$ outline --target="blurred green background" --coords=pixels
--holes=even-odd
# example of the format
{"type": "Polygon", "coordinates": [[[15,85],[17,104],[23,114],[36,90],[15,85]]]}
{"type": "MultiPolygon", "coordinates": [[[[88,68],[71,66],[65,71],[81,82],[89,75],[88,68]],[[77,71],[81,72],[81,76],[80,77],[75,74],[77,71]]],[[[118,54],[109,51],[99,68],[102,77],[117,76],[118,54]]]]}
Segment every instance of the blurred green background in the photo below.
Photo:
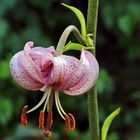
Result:
{"type": "MultiPolygon", "coordinates": [[[[100,0],[97,40],[97,57],[100,67],[100,76],[97,84],[99,105],[100,125],[101,125],[106,117],[114,110],[118,107],[122,108],[121,113],[113,123],[109,132],[108,140],[140,140],[140,0],[105,0],[100,0]]],[[[13,54],[23,49],[25,43],[30,40],[34,41],[36,45],[47,47],[51,45],[57,46],[56,45],[62,32],[68,25],[73,24],[79,27],[79,22],[69,10],[61,6],[60,3],[63,2],[79,8],[83,12],[86,18],[87,5],[87,1],[83,0],[7,0],[0,0],[0,140],[45,140],[40,131],[37,127],[38,123],[39,110],[30,114],[29,117],[30,123],[28,127],[24,128],[20,123],[20,115],[23,105],[28,104],[30,108],[34,106],[42,96],[42,92],[34,92],[23,89],[14,82],[9,72],[9,61],[13,54]]],[[[61,99],[63,106],[67,112],[72,112],[75,116],[77,123],[77,128],[75,132],[68,134],[65,131],[65,124],[58,114],[54,106],[54,123],[53,130],[54,134],[51,140],[89,140],[88,127],[87,100],[87,95],[84,95],[76,97],[72,97],[62,94],[61,99]]]]}

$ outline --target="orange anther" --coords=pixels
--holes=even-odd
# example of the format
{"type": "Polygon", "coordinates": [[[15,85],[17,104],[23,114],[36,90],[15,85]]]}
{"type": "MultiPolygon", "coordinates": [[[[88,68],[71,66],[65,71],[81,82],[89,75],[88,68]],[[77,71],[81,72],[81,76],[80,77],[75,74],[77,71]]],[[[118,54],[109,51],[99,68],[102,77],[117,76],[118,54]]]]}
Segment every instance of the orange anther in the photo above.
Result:
{"type": "Polygon", "coordinates": [[[67,132],[67,133],[71,131],[74,131],[75,129],[75,120],[74,116],[70,113],[69,114],[65,116],[66,132],[67,132]]]}
{"type": "Polygon", "coordinates": [[[70,130],[70,119],[68,115],[65,116],[65,120],[66,132],[68,133],[70,130]]]}
{"type": "Polygon", "coordinates": [[[44,111],[42,110],[40,111],[39,122],[39,127],[40,129],[44,129],[44,111]]]}
{"type": "Polygon", "coordinates": [[[75,129],[75,127],[76,125],[74,116],[70,113],[68,113],[70,121],[70,131],[74,131],[75,129]]]}
{"type": "Polygon", "coordinates": [[[28,106],[27,105],[23,107],[21,115],[21,123],[25,126],[29,125],[28,124],[27,116],[26,115],[28,110],[28,106]]]}

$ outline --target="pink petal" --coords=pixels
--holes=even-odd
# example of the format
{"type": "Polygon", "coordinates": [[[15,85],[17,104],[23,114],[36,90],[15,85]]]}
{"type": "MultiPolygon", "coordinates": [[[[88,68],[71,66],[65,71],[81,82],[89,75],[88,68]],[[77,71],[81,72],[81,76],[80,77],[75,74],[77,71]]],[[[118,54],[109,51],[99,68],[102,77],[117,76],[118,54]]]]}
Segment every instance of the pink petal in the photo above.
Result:
{"type": "Polygon", "coordinates": [[[29,74],[24,68],[24,67],[21,62],[21,54],[23,54],[23,51],[19,51],[21,52],[16,53],[12,58],[10,62],[10,70],[13,77],[18,84],[27,89],[32,90],[38,90],[43,87],[43,84],[33,79],[29,74]]]}
{"type": "Polygon", "coordinates": [[[87,51],[82,51],[81,58],[80,60],[71,56],[59,55],[61,56],[55,57],[54,56],[55,52],[54,47],[45,48],[39,47],[37,47],[33,48],[33,42],[30,41],[25,44],[24,51],[20,51],[20,52],[14,55],[10,62],[10,68],[13,78],[23,87],[32,90],[44,90],[47,86],[51,86],[56,90],[62,91],[66,94],[71,95],[78,95],[82,94],[86,92],[93,86],[94,86],[99,74],[99,67],[95,57],[89,52],[87,51]]]}
{"type": "Polygon", "coordinates": [[[31,50],[32,46],[33,48],[34,43],[31,41],[30,41],[26,43],[24,47],[24,50],[27,51],[31,50]]]}
{"type": "Polygon", "coordinates": [[[26,70],[29,74],[29,76],[30,74],[32,78],[35,79],[40,82],[43,82],[42,76],[40,75],[40,71],[41,72],[39,67],[37,63],[34,62],[28,53],[29,52],[24,51],[23,53],[22,60],[23,65],[25,65],[26,70]]]}
{"type": "Polygon", "coordinates": [[[55,50],[53,46],[51,46],[47,48],[37,47],[32,48],[32,52],[30,52],[36,54],[40,55],[53,54],[54,56],[55,50]]]}
{"type": "Polygon", "coordinates": [[[58,89],[56,90],[60,90],[62,91],[68,87],[66,86],[70,86],[67,84],[69,80],[70,80],[72,75],[78,67],[78,64],[79,60],[71,56],[61,55],[60,57],[59,55],[56,59],[56,62],[59,63],[60,67],[61,65],[61,74],[59,78],[59,79],[55,85],[55,87],[58,89]]]}
{"type": "Polygon", "coordinates": [[[72,77],[71,78],[71,79],[67,84],[73,85],[72,86],[65,90],[64,91],[65,94],[72,95],[79,95],[84,93],[91,89],[95,84],[98,77],[99,71],[99,67],[96,59],[90,52],[86,51],[82,51],[82,53],[80,61],[79,66],[76,72],[74,72],[72,77]]]}

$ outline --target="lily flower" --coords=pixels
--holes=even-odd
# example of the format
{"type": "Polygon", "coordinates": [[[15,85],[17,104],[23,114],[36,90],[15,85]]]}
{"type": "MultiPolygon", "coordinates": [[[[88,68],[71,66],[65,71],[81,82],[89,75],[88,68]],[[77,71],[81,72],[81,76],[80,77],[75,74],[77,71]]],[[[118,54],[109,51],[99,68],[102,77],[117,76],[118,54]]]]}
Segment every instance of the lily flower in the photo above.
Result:
{"type": "Polygon", "coordinates": [[[51,129],[53,122],[53,114],[52,112],[53,100],[55,97],[55,103],[58,111],[61,117],[65,120],[66,128],[66,132],[74,131],[75,127],[75,120],[74,116],[70,113],[66,113],[62,107],[60,101],[59,97],[59,93],[62,92],[65,94],[73,96],[84,94],[94,86],[98,77],[99,71],[99,67],[96,59],[90,52],[82,50],[80,60],[72,56],[68,56],[64,55],[55,56],[55,50],[53,46],[47,48],[37,47],[33,47],[33,42],[30,41],[25,44],[24,50],[17,53],[13,56],[10,62],[10,70],[13,77],[16,82],[21,86],[29,90],[40,90],[45,92],[42,98],[36,106],[29,110],[27,105],[23,107],[21,115],[21,121],[24,126],[27,126],[28,122],[27,118],[27,114],[34,111],[38,108],[44,103],[44,108],[40,111],[39,120],[39,128],[43,130],[44,135],[48,137],[52,135],[51,129]],[[48,112],[46,123],[46,127],[44,127],[45,110],[48,112]]]}

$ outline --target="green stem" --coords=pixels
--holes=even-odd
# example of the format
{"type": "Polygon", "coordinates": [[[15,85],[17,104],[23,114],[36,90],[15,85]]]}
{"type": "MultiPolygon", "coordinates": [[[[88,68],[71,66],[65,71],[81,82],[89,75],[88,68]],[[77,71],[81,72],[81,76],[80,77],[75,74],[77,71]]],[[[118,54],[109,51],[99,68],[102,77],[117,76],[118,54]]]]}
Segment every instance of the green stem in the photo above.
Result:
{"type": "Polygon", "coordinates": [[[64,47],[66,43],[67,39],[71,32],[73,32],[77,39],[81,44],[85,44],[85,41],[81,35],[79,31],[74,25],[71,25],[67,27],[62,34],[59,40],[58,44],[56,48],[56,56],[61,55],[63,52],[64,47]]]}
{"type": "MultiPolygon", "coordinates": [[[[95,85],[89,92],[88,97],[88,104],[89,118],[89,122],[90,132],[91,140],[100,140],[99,123],[98,106],[97,97],[97,93],[95,85]]],[[[93,46],[95,46],[96,42],[96,35],[97,25],[98,9],[99,0],[89,0],[88,7],[87,24],[87,33],[89,33],[93,34],[93,46]]],[[[94,56],[96,54],[95,49],[93,52],[94,56]]]]}

